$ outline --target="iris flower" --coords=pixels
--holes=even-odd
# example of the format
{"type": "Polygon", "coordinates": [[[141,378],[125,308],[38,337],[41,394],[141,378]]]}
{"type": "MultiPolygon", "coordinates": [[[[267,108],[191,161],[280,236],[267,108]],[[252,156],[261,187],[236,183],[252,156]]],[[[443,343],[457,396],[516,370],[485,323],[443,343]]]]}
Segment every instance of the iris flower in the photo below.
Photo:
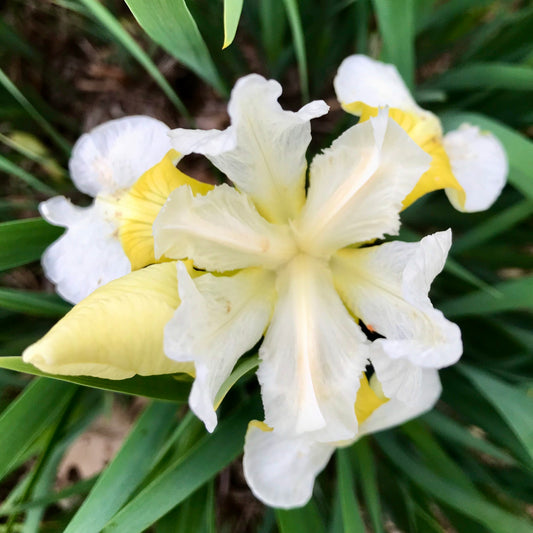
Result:
{"type": "Polygon", "coordinates": [[[163,123],[148,116],[130,116],[106,122],[80,137],[74,146],[69,164],[70,176],[78,190],[94,198],[94,202],[88,207],[78,207],[62,196],[54,197],[38,205],[41,216],[51,224],[67,228],[64,235],[47,248],[42,258],[44,273],[56,286],[56,290],[66,301],[77,303],[101,286],[134,270],[154,262],[150,226],[171,191],[184,183],[195,183],[176,169],[173,164],[180,156],[171,148],[168,135],[170,129],[163,123]],[[161,161],[156,171],[140,176],[161,161]]]}
{"type": "Polygon", "coordinates": [[[389,106],[389,114],[409,135],[419,146],[432,156],[431,167],[421,178],[417,185],[404,201],[405,208],[427,192],[443,189],[454,207],[459,211],[472,212],[488,209],[500,194],[505,184],[508,172],[508,161],[501,143],[490,132],[482,131],[477,127],[464,123],[456,130],[443,134],[442,126],[437,116],[421,107],[416,103],[394,65],[386,64],[362,55],[351,55],[341,63],[334,81],[337,97],[346,111],[360,117],[361,122],[377,114],[379,107],[389,106]]]}
{"type": "Polygon", "coordinates": [[[278,507],[301,506],[310,498],[315,477],[337,446],[349,444],[364,434],[396,425],[431,408],[441,392],[437,369],[456,363],[462,352],[460,330],[433,307],[427,295],[432,281],[443,267],[451,242],[450,230],[425,237],[418,243],[389,242],[375,246],[375,241],[399,232],[402,205],[432,161],[383,108],[375,116],[347,130],[326,150],[315,157],[307,173],[306,153],[311,137],[310,120],[328,112],[327,104],[316,100],[296,112],[284,111],[277,101],[282,92],[279,83],[252,74],[236,82],[229,105],[231,124],[225,131],[173,130],[170,135],[172,147],[182,154],[203,153],[232,182],[196,194],[190,183],[174,189],[154,222],[155,257],[176,260],[152,265],[107,284],[78,305],[42,339],[25,351],[24,359],[49,372],[92,373],[90,357],[104,347],[107,366],[113,357],[118,367],[147,363],[143,373],[172,372],[158,369],[164,354],[171,363],[194,366],[195,377],[189,400],[190,407],[212,432],[217,423],[215,396],[241,356],[262,340],[258,373],[265,418],[250,424],[245,445],[244,470],[251,489],[263,502],[278,507]],[[86,360],[73,371],[70,366],[82,351],[86,360]],[[371,343],[362,326],[380,336],[371,343]],[[96,318],[97,323],[88,336],[86,329],[96,318]]]}

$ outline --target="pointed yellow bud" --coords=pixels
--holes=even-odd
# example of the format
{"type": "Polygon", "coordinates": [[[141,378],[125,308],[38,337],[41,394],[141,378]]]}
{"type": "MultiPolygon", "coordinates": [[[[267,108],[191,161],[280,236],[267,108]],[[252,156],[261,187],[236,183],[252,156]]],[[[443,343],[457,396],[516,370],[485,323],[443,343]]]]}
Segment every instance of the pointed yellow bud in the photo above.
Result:
{"type": "Polygon", "coordinates": [[[173,315],[180,302],[178,294],[176,262],[168,262],[147,267],[111,282],[96,290],[72,309],[41,339],[24,351],[23,360],[48,373],[66,375],[84,375],[110,379],[124,379],[136,375],[153,375],[181,372],[194,373],[193,363],[177,363],[166,357],[163,351],[163,334],[165,325],[173,315]]]}

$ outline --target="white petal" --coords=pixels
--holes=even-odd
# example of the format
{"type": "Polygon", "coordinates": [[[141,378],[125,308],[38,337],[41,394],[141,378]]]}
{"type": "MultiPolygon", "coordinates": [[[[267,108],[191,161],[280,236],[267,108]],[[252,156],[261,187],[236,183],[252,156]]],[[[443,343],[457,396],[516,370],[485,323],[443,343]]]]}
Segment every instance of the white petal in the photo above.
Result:
{"type": "Polygon", "coordinates": [[[277,431],[290,435],[312,432],[319,441],[332,441],[348,439],[354,437],[357,427],[354,405],[359,383],[359,378],[367,362],[368,348],[366,339],[343,305],[333,286],[327,264],[303,255],[295,258],[279,275],[277,286],[279,297],[271,323],[259,352],[261,360],[258,372],[265,412],[265,422],[277,431]]]}
{"type": "Polygon", "coordinates": [[[305,435],[296,437],[288,437],[275,431],[264,432],[252,422],[249,426],[246,436],[243,461],[244,473],[247,483],[256,497],[268,506],[280,508],[291,508],[305,505],[311,497],[316,476],[326,465],[335,449],[335,444],[316,442],[305,435]]]}
{"type": "Polygon", "coordinates": [[[215,397],[221,385],[230,374],[238,358],[257,343],[266,328],[272,312],[274,292],[274,277],[272,273],[257,269],[244,270],[231,277],[216,277],[210,274],[205,274],[193,280],[182,263],[178,263],[178,282],[181,305],[165,328],[165,354],[175,361],[195,361],[196,377],[189,400],[190,406],[197,416],[204,421],[207,430],[212,432],[217,422],[214,406],[215,397]]]}
{"type": "Polygon", "coordinates": [[[385,233],[394,234],[399,230],[399,215],[403,199],[413,188],[422,174],[429,168],[431,157],[418,146],[395,121],[387,116],[387,110],[381,110],[376,117],[350,128],[337,139],[328,150],[314,159],[310,171],[310,186],[306,203],[301,218],[294,227],[303,248],[313,253],[327,255],[342,247],[355,243],[383,237],[385,233]]]}
{"type": "Polygon", "coordinates": [[[129,116],[107,122],[102,124],[80,137],[74,146],[69,164],[71,178],[79,190],[94,197],[101,193],[108,194],[130,187],[147,170],[160,161],[171,148],[168,132],[171,130],[163,123],[148,116],[129,116]]]}
{"type": "Polygon", "coordinates": [[[364,55],[357,54],[348,57],[341,63],[334,81],[334,85],[337,97],[341,104],[349,104],[353,102],[362,102],[373,107],[389,106],[407,111],[419,111],[420,109],[415,102],[395,66],[374,60],[364,55]]]}
{"type": "Polygon", "coordinates": [[[226,185],[221,185],[204,195],[193,196],[190,186],[182,186],[172,192],[157,218],[154,224],[155,249],[156,257],[164,256],[178,259],[191,258],[197,267],[219,272],[254,266],[274,267],[286,261],[294,252],[294,242],[289,236],[288,228],[269,223],[259,214],[247,196],[226,185]]]}
{"type": "Polygon", "coordinates": [[[304,188],[306,163],[305,153],[311,138],[309,121],[326,113],[329,107],[322,101],[311,102],[296,113],[283,110],[277,101],[282,91],[281,86],[274,80],[266,80],[259,75],[253,74],[240,79],[234,87],[229,105],[229,113],[232,125],[224,131],[212,130],[203,132],[179,129],[171,131],[172,144],[182,155],[194,152],[204,154],[233,182],[238,189],[250,196],[263,216],[274,222],[285,222],[296,215],[305,200],[304,188]]]}
{"type": "Polygon", "coordinates": [[[68,228],[64,235],[47,248],[42,257],[42,264],[46,277],[56,285],[56,291],[66,300],[72,303],[77,303],[101,286],[130,272],[131,267],[118,238],[118,223],[108,215],[106,204],[98,198],[90,207],[84,208],[74,206],[65,197],[55,197],[40,204],[39,209],[42,215],[49,223],[68,228]]]}
{"type": "Polygon", "coordinates": [[[478,127],[463,123],[458,129],[448,133],[444,136],[444,146],[450,161],[453,173],[457,180],[464,189],[466,196],[465,206],[461,206],[456,189],[449,188],[445,190],[448,197],[453,206],[460,211],[473,212],[485,210],[489,208],[499,196],[506,182],[508,171],[508,160],[503,147],[498,139],[490,133],[481,131],[478,127]]]}
{"type": "Polygon", "coordinates": [[[414,403],[407,404],[396,398],[392,398],[387,402],[376,409],[364,422],[360,424],[358,438],[364,435],[387,429],[401,424],[419,416],[432,409],[440,396],[442,389],[438,373],[436,369],[422,369],[420,379],[420,393],[414,403]]]}
{"type": "Polygon", "coordinates": [[[387,356],[394,359],[403,358],[418,366],[440,368],[455,363],[463,352],[459,327],[447,320],[440,311],[434,309],[428,297],[431,282],[443,268],[451,242],[451,230],[424,237],[419,243],[394,242],[355,250],[342,250],[333,257],[332,264],[336,286],[349,309],[372,329],[386,338],[374,341],[373,348],[384,351],[387,356]]]}

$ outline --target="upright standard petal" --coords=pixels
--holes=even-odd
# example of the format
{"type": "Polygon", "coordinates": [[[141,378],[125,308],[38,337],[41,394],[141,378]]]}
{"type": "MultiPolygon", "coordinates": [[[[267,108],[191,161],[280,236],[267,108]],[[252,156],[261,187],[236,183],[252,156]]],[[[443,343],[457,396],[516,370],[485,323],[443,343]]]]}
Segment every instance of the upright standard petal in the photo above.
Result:
{"type": "Polygon", "coordinates": [[[136,375],[153,375],[180,372],[193,372],[193,365],[175,362],[165,357],[163,350],[163,332],[165,324],[169,321],[179,304],[176,276],[176,262],[150,266],[142,270],[132,273],[97,290],[76,306],[41,339],[23,352],[23,360],[48,373],[67,375],[84,375],[110,379],[124,379],[136,375]]]}
{"type": "Polygon", "coordinates": [[[130,272],[130,264],[118,239],[118,222],[114,216],[114,210],[104,201],[97,199],[94,204],[86,208],[82,208],[72,205],[65,197],[55,197],[40,204],[39,209],[43,218],[52,224],[67,228],[66,232],[46,249],[41,260],[46,277],[56,285],[56,291],[66,300],[72,303],[77,303],[101,286],[130,272]]]}
{"type": "Polygon", "coordinates": [[[193,361],[196,369],[196,377],[189,400],[190,407],[205,424],[208,431],[213,431],[217,422],[214,406],[215,397],[222,384],[229,375],[239,357],[254,346],[263,334],[272,313],[274,294],[274,273],[258,269],[244,270],[232,276],[217,277],[210,274],[202,275],[195,280],[191,278],[182,264],[178,263],[179,292],[182,303],[165,328],[165,354],[176,361],[193,361]]]}
{"type": "MultiPolygon", "coordinates": [[[[416,366],[440,368],[455,363],[463,352],[459,327],[447,320],[440,311],[434,309],[428,297],[431,282],[443,268],[451,242],[451,230],[424,237],[419,243],[393,242],[367,248],[341,250],[334,256],[331,263],[336,286],[347,307],[373,330],[386,338],[373,341],[373,351],[382,350],[391,360],[406,359],[416,366]]],[[[388,379],[382,371],[383,364],[375,368],[386,395],[388,379]]],[[[395,370],[401,371],[399,363],[395,370]]]]}
{"type": "Polygon", "coordinates": [[[292,436],[304,433],[311,433],[317,441],[335,441],[353,438],[357,429],[354,405],[361,375],[367,362],[368,348],[366,339],[343,305],[333,286],[330,273],[326,263],[308,256],[296,256],[277,277],[278,298],[271,324],[267,332],[259,353],[261,360],[258,372],[265,412],[265,422],[279,433],[292,436]]]}
{"type": "Polygon", "coordinates": [[[316,255],[328,256],[339,248],[355,243],[383,237],[386,233],[395,234],[399,229],[399,213],[402,207],[402,201],[429,166],[431,158],[413,142],[401,127],[387,115],[387,110],[381,110],[378,116],[351,128],[341,135],[328,150],[314,159],[310,171],[310,184],[307,200],[300,219],[293,225],[302,249],[316,255]]]}
{"type": "Polygon", "coordinates": [[[374,108],[388,106],[401,109],[417,111],[421,110],[412,97],[395,66],[374,60],[364,55],[356,54],[346,58],[341,64],[334,80],[334,86],[337,98],[348,112],[358,115],[362,114],[365,104],[374,108]]]}
{"type": "Polygon", "coordinates": [[[168,132],[171,130],[163,123],[148,116],[129,116],[107,122],[97,127],[80,137],[74,146],[69,164],[69,168],[72,180],[79,190],[94,197],[100,194],[110,194],[129,187],[146,171],[161,160],[171,148],[168,132]]]}
{"type": "Polygon", "coordinates": [[[329,107],[322,101],[312,102],[296,112],[284,111],[277,101],[282,91],[281,86],[274,80],[266,80],[261,76],[254,74],[240,79],[234,87],[229,105],[229,113],[232,125],[224,131],[212,130],[202,132],[179,129],[171,132],[172,144],[180,153],[187,154],[193,152],[204,154],[231,180],[240,191],[249,195],[262,215],[272,222],[283,223],[296,216],[305,200],[305,177],[306,163],[305,154],[310,141],[310,119],[324,115],[329,107]]]}
{"type": "Polygon", "coordinates": [[[193,194],[206,194],[213,186],[193,179],[186,175],[175,167],[175,163],[180,155],[172,149],[162,160],[143,174],[120,201],[120,227],[119,231],[120,241],[124,250],[130,261],[132,269],[135,270],[156,262],[154,254],[154,242],[152,226],[159,212],[172,191],[183,185],[190,185],[193,194]]]}
{"type": "Polygon", "coordinates": [[[311,498],[316,475],[325,467],[336,447],[335,444],[318,442],[306,435],[296,436],[289,436],[277,431],[272,431],[264,424],[252,421],[249,425],[245,441],[243,463],[244,474],[248,485],[256,497],[267,505],[278,508],[293,508],[305,505],[311,498]]]}
{"type": "Polygon", "coordinates": [[[466,198],[461,197],[454,188],[446,188],[445,191],[452,205],[459,211],[474,212],[488,209],[499,196],[506,182],[508,171],[508,161],[503,147],[497,138],[489,132],[483,132],[478,127],[463,123],[460,128],[446,134],[444,138],[444,144],[454,174],[464,190],[466,198]]]}
{"type": "Polygon", "coordinates": [[[173,192],[160,212],[154,224],[155,250],[156,257],[163,255],[177,259],[192,258],[196,267],[221,272],[248,267],[261,266],[274,268],[281,264],[294,254],[295,245],[289,234],[288,227],[271,224],[260,215],[247,196],[226,185],[220,185],[203,196],[194,197],[189,186],[180,187],[173,192]]]}
{"type": "Polygon", "coordinates": [[[440,396],[442,389],[437,369],[421,369],[420,382],[420,391],[415,402],[409,403],[405,403],[397,398],[393,398],[376,409],[373,412],[365,421],[360,424],[357,439],[365,435],[390,428],[404,423],[423,414],[432,409],[440,396]]]}

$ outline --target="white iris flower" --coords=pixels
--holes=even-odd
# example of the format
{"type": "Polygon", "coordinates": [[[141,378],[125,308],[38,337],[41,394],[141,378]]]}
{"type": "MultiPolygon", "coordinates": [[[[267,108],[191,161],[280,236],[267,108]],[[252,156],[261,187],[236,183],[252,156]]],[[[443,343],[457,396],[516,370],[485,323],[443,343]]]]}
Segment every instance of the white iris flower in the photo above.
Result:
{"type": "Polygon", "coordinates": [[[327,112],[326,103],[315,100],[296,113],[283,110],[277,101],[282,89],[278,83],[253,74],[236,82],[229,105],[231,126],[224,131],[172,130],[172,146],[182,154],[201,153],[225,174],[236,187],[218,186],[204,196],[194,196],[187,186],[173,191],[154,223],[155,253],[176,259],[192,259],[194,266],[211,272],[192,279],[185,267],[178,263],[178,282],[181,304],[165,328],[165,355],[179,362],[194,361],[196,372],[189,405],[210,431],[216,426],[215,396],[240,356],[261,340],[259,375],[266,425],[251,424],[245,448],[245,474],[257,497],[274,506],[289,507],[303,504],[310,496],[314,478],[338,443],[351,441],[363,433],[398,423],[431,407],[440,393],[437,369],[457,362],[462,350],[459,328],[434,309],[427,295],[433,278],[442,270],[451,242],[450,232],[437,233],[413,244],[396,242],[370,247],[368,243],[399,232],[402,204],[432,160],[383,109],[377,116],[349,129],[311,163],[307,194],[305,154],[310,140],[310,120],[327,112]],[[354,407],[368,361],[374,366],[377,392],[383,403],[360,426],[354,407]],[[384,337],[371,343],[360,328],[359,320],[384,337]]]}
{"type": "Polygon", "coordinates": [[[57,292],[68,302],[77,303],[101,286],[132,271],[130,261],[121,244],[119,236],[120,216],[119,203],[129,189],[147,170],[160,161],[171,148],[168,137],[169,128],[164,123],[146,116],[132,116],[106,122],[83,135],[75,144],[69,164],[71,178],[77,189],[96,199],[90,206],[84,208],[73,205],[63,196],[54,197],[40,204],[39,209],[42,216],[51,224],[67,228],[65,234],[47,249],[41,259],[45,274],[56,286],[57,292]]]}
{"type": "MultiPolygon", "coordinates": [[[[399,233],[399,213],[433,160],[384,109],[345,132],[307,168],[306,153],[311,138],[310,120],[328,112],[327,104],[316,100],[296,112],[284,111],[277,101],[282,89],[278,83],[253,74],[237,81],[228,107],[232,125],[223,131],[174,130],[170,133],[172,146],[181,154],[202,153],[234,183],[208,187],[179,173],[168,159],[148,170],[131,188],[119,204],[121,217],[142,225],[126,248],[142,249],[137,270],[96,290],[62,319],[45,337],[24,351],[23,359],[50,373],[81,374],[120,379],[139,373],[144,375],[194,371],[195,379],[188,403],[210,432],[217,424],[215,397],[240,357],[262,340],[258,375],[265,413],[265,422],[251,421],[245,441],[244,471],[250,487],[261,501],[276,507],[302,506],[311,496],[315,475],[324,467],[335,447],[353,442],[362,435],[398,424],[431,409],[441,393],[438,369],[457,362],[462,350],[460,330],[431,305],[428,294],[433,279],[443,268],[451,242],[450,230],[431,235],[416,243],[390,242],[374,246],[375,240],[399,233]],[[360,326],[380,335],[371,343],[360,326]],[[157,215],[152,236],[146,234],[146,225],[157,215]],[[157,259],[165,262],[141,268],[157,259]]],[[[127,147],[128,158],[143,152],[135,145],[127,147]]],[[[81,189],[99,198],[103,189],[81,189]]]]}
{"type": "Polygon", "coordinates": [[[431,166],[404,202],[405,207],[421,196],[433,190],[444,189],[452,205],[460,211],[473,212],[488,209],[498,197],[505,184],[508,172],[508,161],[504,150],[498,139],[490,133],[465,123],[456,130],[443,134],[441,123],[435,115],[417,105],[394,65],[382,63],[363,55],[351,55],[340,64],[334,83],[337,97],[346,111],[365,120],[376,115],[379,108],[385,106],[390,108],[389,114],[402,126],[416,143],[432,156],[431,166]]]}

